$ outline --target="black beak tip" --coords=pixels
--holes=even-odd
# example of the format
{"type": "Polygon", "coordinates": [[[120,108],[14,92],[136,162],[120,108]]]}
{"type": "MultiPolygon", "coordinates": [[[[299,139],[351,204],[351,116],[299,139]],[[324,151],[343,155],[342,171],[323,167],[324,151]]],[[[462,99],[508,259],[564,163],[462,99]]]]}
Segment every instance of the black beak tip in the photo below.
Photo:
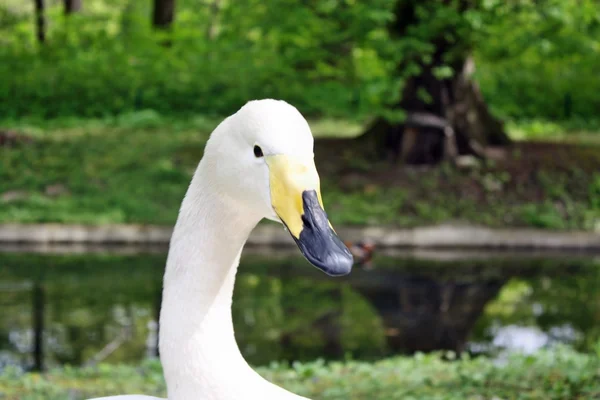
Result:
{"type": "Polygon", "coordinates": [[[323,259],[314,257],[308,252],[304,254],[307,260],[316,267],[328,275],[334,277],[343,276],[347,275],[351,272],[354,261],[350,252],[346,248],[342,249],[335,249],[339,251],[329,253],[323,259]]]}
{"type": "Polygon", "coordinates": [[[330,226],[327,217],[318,200],[317,193],[313,190],[303,192],[303,205],[304,211],[303,218],[303,228],[298,238],[294,238],[304,257],[311,263],[329,276],[342,276],[347,275],[351,272],[354,260],[352,255],[347,247],[337,236],[330,226]]]}

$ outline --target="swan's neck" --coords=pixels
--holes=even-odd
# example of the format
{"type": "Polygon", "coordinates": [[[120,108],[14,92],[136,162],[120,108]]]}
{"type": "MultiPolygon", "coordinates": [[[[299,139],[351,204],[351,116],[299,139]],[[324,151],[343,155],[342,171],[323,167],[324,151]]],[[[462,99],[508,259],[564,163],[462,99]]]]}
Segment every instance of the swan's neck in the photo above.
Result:
{"type": "Polygon", "coordinates": [[[264,380],[250,368],[242,356],[235,341],[231,310],[235,277],[242,248],[250,233],[261,217],[253,215],[225,197],[216,195],[203,183],[207,181],[200,168],[195,175],[181,207],[179,216],[173,233],[165,272],[160,324],[160,353],[170,400],[196,399],[203,400],[231,400],[243,398],[274,398],[283,399],[300,398],[287,393],[264,380]]]}

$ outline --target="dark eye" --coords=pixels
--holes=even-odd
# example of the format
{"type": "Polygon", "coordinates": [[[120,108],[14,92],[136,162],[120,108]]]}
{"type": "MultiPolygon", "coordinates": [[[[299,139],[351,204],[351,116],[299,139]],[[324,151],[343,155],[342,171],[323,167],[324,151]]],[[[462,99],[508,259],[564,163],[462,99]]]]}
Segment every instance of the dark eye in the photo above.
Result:
{"type": "Polygon", "coordinates": [[[263,153],[261,148],[257,145],[255,145],[253,151],[254,149],[254,156],[258,158],[263,157],[263,153]]]}

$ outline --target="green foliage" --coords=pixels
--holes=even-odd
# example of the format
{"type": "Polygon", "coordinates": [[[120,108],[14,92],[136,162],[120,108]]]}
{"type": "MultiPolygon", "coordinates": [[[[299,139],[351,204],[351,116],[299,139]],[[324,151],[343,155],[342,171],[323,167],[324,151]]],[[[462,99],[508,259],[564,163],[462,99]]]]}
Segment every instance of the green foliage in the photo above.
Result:
{"type": "Polygon", "coordinates": [[[600,171],[594,175],[592,184],[591,184],[589,189],[590,209],[588,213],[588,218],[592,223],[592,228],[599,232],[600,228],[600,171]]]}
{"type": "Polygon", "coordinates": [[[177,6],[178,17],[170,37],[171,47],[162,46],[159,33],[151,31],[148,19],[150,2],[116,2],[96,0],[85,4],[91,11],[64,18],[60,16],[58,6],[50,9],[47,16],[53,22],[48,43],[42,46],[32,42],[32,25],[30,19],[23,16],[10,24],[0,55],[0,75],[11,79],[2,79],[0,86],[0,105],[7,116],[35,115],[45,117],[54,117],[67,115],[102,116],[149,108],[164,114],[229,114],[251,98],[279,97],[296,104],[307,114],[349,115],[375,109],[395,96],[389,73],[394,64],[381,57],[379,48],[386,45],[386,33],[382,24],[391,17],[385,1],[376,1],[374,11],[367,5],[332,2],[307,5],[287,0],[270,2],[268,7],[258,1],[222,3],[218,15],[211,15],[212,6],[184,0],[177,6]]]}
{"type": "MultiPolygon", "coordinates": [[[[434,42],[442,38],[452,45],[444,64],[435,67],[433,72],[439,79],[453,76],[452,61],[473,49],[477,62],[482,92],[498,113],[510,118],[578,119],[598,118],[600,82],[596,77],[600,66],[600,13],[594,0],[561,0],[504,2],[496,0],[474,1],[466,11],[459,10],[457,2],[423,2],[415,5],[418,22],[407,24],[403,33],[391,38],[386,26],[396,19],[411,18],[402,12],[395,14],[395,2],[385,0],[300,2],[293,0],[272,0],[268,6],[257,0],[241,2],[220,1],[216,9],[211,2],[178,1],[174,28],[168,32],[154,32],[150,25],[151,1],[87,0],[83,11],[65,18],[59,2],[50,3],[47,10],[48,40],[43,46],[35,42],[32,2],[9,0],[0,7],[0,102],[3,118],[76,116],[99,117],[150,109],[165,115],[223,115],[231,113],[251,98],[277,97],[291,102],[307,115],[361,119],[378,115],[395,120],[402,118],[402,112],[390,110],[407,78],[417,74],[434,59],[434,42]],[[171,46],[162,45],[167,37],[171,46]]],[[[421,89],[420,97],[427,101],[432,95],[421,89]]]]}
{"type": "MultiPolygon", "coordinates": [[[[398,357],[371,363],[353,361],[325,363],[321,361],[301,364],[296,362],[292,367],[276,364],[258,369],[259,373],[268,379],[294,392],[317,400],[418,399],[433,399],[446,400],[514,398],[533,400],[593,399],[600,395],[600,358],[595,355],[585,355],[563,347],[552,350],[542,351],[532,356],[519,355],[511,356],[504,365],[483,357],[472,359],[466,356],[454,361],[443,361],[440,354],[418,355],[411,357],[398,357]]],[[[136,367],[104,365],[94,368],[72,368],[56,369],[44,374],[24,374],[8,369],[0,377],[0,392],[6,400],[27,400],[82,399],[97,396],[130,393],[141,393],[164,396],[165,390],[160,365],[157,361],[148,361],[136,367]]],[[[446,358],[453,358],[453,354],[445,354],[446,358]]]]}
{"type": "Polygon", "coordinates": [[[558,229],[565,229],[565,222],[556,207],[550,202],[539,204],[528,204],[521,207],[520,216],[527,224],[533,227],[539,228],[558,229]]]}
{"type": "Polygon", "coordinates": [[[516,118],[544,118],[549,120],[597,118],[597,111],[600,107],[600,82],[597,78],[597,72],[600,68],[600,8],[595,0],[574,1],[548,0],[541,2],[530,0],[511,2],[491,0],[484,2],[492,11],[482,24],[482,36],[476,48],[476,57],[479,64],[478,78],[483,92],[496,111],[505,116],[516,118]]]}

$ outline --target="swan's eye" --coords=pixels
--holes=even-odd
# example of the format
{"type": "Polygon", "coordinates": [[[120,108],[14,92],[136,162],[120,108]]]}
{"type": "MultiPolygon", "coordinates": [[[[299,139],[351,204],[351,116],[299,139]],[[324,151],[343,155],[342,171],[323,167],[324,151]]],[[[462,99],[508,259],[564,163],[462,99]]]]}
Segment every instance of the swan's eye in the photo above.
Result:
{"type": "Polygon", "coordinates": [[[263,153],[261,148],[257,145],[255,145],[253,151],[254,149],[254,156],[258,158],[263,157],[263,153]]]}

